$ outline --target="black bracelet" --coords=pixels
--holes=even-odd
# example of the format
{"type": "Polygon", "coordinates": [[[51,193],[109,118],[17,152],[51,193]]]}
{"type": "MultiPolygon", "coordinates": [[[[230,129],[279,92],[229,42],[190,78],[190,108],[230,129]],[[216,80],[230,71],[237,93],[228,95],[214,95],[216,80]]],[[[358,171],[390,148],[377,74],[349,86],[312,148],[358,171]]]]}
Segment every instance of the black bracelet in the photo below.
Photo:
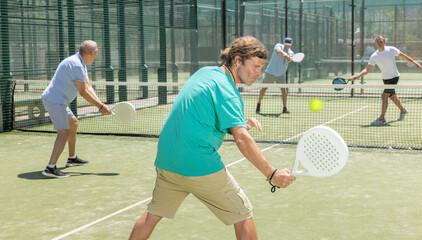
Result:
{"type": "Polygon", "coordinates": [[[273,194],[276,190],[276,186],[278,188],[281,188],[273,184],[272,183],[271,181],[274,176],[278,170],[279,169],[275,169],[273,173],[271,175],[269,179],[269,183],[272,187],[271,186],[271,191],[273,194]]]}
{"type": "Polygon", "coordinates": [[[103,103],[99,109],[99,111],[103,108],[104,104],[103,103]]]}

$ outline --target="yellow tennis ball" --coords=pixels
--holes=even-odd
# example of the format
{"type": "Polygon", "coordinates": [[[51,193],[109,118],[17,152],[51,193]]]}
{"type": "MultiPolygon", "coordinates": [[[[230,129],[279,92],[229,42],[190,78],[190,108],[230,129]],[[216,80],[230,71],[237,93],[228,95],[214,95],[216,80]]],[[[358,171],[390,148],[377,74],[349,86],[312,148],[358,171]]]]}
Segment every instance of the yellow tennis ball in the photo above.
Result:
{"type": "Polygon", "coordinates": [[[311,100],[309,104],[309,107],[311,111],[318,111],[322,110],[323,106],[323,102],[319,99],[315,98],[311,100]]]}

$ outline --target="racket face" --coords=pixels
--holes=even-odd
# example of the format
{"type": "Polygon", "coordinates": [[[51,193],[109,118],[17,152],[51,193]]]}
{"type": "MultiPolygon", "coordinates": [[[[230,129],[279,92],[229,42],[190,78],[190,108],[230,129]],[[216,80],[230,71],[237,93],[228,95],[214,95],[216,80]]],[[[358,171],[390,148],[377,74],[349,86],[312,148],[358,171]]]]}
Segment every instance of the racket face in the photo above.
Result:
{"type": "Polygon", "coordinates": [[[292,170],[292,175],[307,175],[317,177],[326,177],[331,176],[339,172],[347,163],[349,155],[348,147],[340,135],[334,130],[325,126],[317,126],[307,131],[301,138],[297,146],[295,163],[292,170]],[[298,171],[299,162],[305,170],[298,171]]]}
{"type": "MultiPolygon", "coordinates": [[[[347,81],[343,78],[335,78],[332,82],[332,84],[347,84],[347,81]]],[[[342,88],[333,88],[337,91],[340,91],[344,89],[342,88]]]]}
{"type": "Polygon", "coordinates": [[[116,119],[124,123],[129,123],[134,120],[136,115],[136,111],[134,107],[131,103],[127,102],[120,102],[114,106],[112,110],[112,114],[116,117],[116,119]]]}
{"type": "Polygon", "coordinates": [[[301,62],[304,58],[305,57],[304,53],[297,53],[293,55],[292,60],[295,62],[301,62]]]}

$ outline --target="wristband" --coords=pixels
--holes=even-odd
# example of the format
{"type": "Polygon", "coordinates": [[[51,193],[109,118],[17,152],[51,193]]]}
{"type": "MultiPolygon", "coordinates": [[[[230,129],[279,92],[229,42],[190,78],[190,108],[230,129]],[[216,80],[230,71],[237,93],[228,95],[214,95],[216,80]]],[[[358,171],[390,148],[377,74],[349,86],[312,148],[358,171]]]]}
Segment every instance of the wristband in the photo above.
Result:
{"type": "Polygon", "coordinates": [[[278,188],[281,188],[273,184],[272,183],[271,181],[275,174],[277,173],[278,169],[275,169],[273,173],[271,175],[269,179],[269,183],[272,187],[271,186],[271,191],[273,194],[276,190],[276,186],[278,188]]]}
{"type": "Polygon", "coordinates": [[[103,103],[99,109],[99,111],[103,108],[104,104],[103,103]]]}

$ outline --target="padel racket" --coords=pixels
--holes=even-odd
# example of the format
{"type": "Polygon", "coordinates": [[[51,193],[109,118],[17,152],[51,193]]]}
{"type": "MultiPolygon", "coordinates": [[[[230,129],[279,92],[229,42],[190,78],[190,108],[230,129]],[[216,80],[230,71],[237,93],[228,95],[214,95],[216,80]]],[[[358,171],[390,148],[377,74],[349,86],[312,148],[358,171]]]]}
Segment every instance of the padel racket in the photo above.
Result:
{"type": "Polygon", "coordinates": [[[135,107],[130,103],[128,102],[122,102],[118,103],[112,108],[110,112],[113,114],[116,119],[124,123],[129,123],[133,121],[135,119],[136,113],[135,107]]]}
{"type": "MultiPolygon", "coordinates": [[[[348,148],[342,137],[334,130],[325,126],[318,126],[312,128],[303,134],[303,135],[299,141],[296,151],[295,161],[292,168],[291,174],[294,176],[304,175],[318,177],[326,177],[331,176],[339,172],[346,164],[348,160],[349,154],[348,148]],[[299,170],[299,162],[301,165],[301,170],[299,170]]],[[[277,186],[271,183],[272,175],[270,179],[271,191],[274,194],[277,186]]]]}
{"type": "MultiPolygon", "coordinates": [[[[347,79],[347,80],[343,78],[339,77],[337,78],[335,78],[332,82],[332,84],[344,84],[344,85],[348,84],[348,83],[350,79],[347,79]]],[[[344,89],[342,88],[333,88],[337,91],[340,91],[344,89]]]]}
{"type": "Polygon", "coordinates": [[[348,148],[342,137],[334,130],[326,126],[316,126],[304,133],[299,142],[297,147],[295,161],[291,172],[293,176],[304,175],[319,177],[326,177],[331,176],[339,172],[346,164],[348,160],[349,154],[348,148]],[[300,163],[303,168],[302,171],[298,169],[300,163]]]}
{"type": "Polygon", "coordinates": [[[304,59],[305,55],[304,53],[297,53],[292,56],[292,61],[300,63],[298,62],[300,62],[304,59]]]}

